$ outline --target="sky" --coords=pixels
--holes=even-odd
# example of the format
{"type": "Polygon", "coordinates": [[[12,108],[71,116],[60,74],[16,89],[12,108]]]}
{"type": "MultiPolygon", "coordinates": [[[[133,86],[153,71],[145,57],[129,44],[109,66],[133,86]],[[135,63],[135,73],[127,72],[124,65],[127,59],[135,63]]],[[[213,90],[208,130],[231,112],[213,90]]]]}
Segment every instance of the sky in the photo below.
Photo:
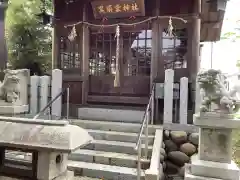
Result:
{"type": "MultiPolygon", "coordinates": [[[[240,60],[240,40],[236,42],[232,42],[231,40],[223,40],[213,43],[212,65],[212,68],[216,69],[220,69],[222,72],[230,74],[238,71],[236,64],[237,60],[240,60]]],[[[240,13],[239,9],[240,5],[240,0],[230,0],[227,5],[224,22],[223,24],[222,33],[234,31],[234,29],[237,25],[235,20],[240,19],[240,13]]],[[[204,43],[204,46],[202,50],[201,67],[203,69],[207,69],[211,68],[211,43],[204,43]]]]}

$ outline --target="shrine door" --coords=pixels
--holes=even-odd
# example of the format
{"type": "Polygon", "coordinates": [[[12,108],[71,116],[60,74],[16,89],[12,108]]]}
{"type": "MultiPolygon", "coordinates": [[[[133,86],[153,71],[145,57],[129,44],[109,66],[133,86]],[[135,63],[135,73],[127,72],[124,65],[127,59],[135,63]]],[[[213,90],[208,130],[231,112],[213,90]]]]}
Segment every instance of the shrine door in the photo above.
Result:
{"type": "Polygon", "coordinates": [[[152,34],[151,30],[145,29],[141,30],[121,31],[120,40],[120,53],[121,55],[119,61],[121,63],[120,74],[121,74],[120,78],[121,82],[119,87],[114,87],[114,81],[116,73],[116,40],[114,31],[107,32],[91,31],[90,36],[90,50],[89,69],[90,73],[89,82],[89,90],[88,101],[96,103],[121,104],[135,104],[144,105],[148,103],[150,88],[151,46],[152,34]]]}

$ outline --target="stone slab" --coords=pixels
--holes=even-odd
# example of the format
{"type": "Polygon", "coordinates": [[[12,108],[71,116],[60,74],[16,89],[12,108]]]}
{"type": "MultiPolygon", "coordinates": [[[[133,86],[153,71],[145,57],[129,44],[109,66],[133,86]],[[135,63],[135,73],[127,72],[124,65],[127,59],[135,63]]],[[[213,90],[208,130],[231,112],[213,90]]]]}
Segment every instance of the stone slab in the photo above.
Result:
{"type": "MultiPolygon", "coordinates": [[[[38,119],[45,120],[61,120],[62,121],[66,119],[60,119],[62,118],[57,116],[51,115],[50,116],[48,115],[41,114],[38,118],[38,119]]],[[[37,114],[19,114],[15,115],[15,117],[27,118],[31,119],[37,114]]]]}
{"type": "MultiPolygon", "coordinates": [[[[105,131],[93,129],[88,129],[88,132],[94,139],[99,140],[117,141],[124,142],[129,142],[136,143],[136,140],[138,136],[138,133],[129,133],[125,132],[109,131],[105,131]]],[[[154,139],[154,135],[148,135],[148,142],[150,145],[153,144],[154,139]]],[[[144,140],[146,138],[144,132],[141,138],[144,140]]]]}
{"type": "Polygon", "coordinates": [[[160,177],[160,174],[159,169],[162,169],[161,164],[158,162],[160,162],[161,154],[161,148],[163,140],[163,130],[161,129],[157,129],[159,130],[156,130],[154,141],[151,157],[150,165],[148,173],[148,175],[158,177],[160,177]],[[153,174],[150,173],[154,172],[153,173],[153,174]],[[157,172],[157,174],[154,173],[157,172]],[[156,175],[158,176],[155,176],[156,175]]]}
{"type": "Polygon", "coordinates": [[[193,175],[198,176],[200,176],[219,179],[236,180],[239,180],[239,169],[236,164],[232,161],[231,164],[226,163],[222,163],[207,161],[199,160],[197,154],[196,156],[192,156],[191,161],[191,165],[188,164],[186,167],[186,171],[193,175]]]}
{"type": "Polygon", "coordinates": [[[1,104],[0,109],[0,115],[15,114],[25,113],[29,111],[29,106],[27,105],[22,105],[10,106],[11,105],[2,106],[1,104]]]}
{"type": "Polygon", "coordinates": [[[234,129],[240,129],[240,120],[238,119],[234,119],[232,116],[222,115],[215,113],[208,113],[204,114],[194,114],[193,117],[194,125],[202,127],[209,127],[214,128],[212,127],[218,128],[222,128],[227,129],[225,128],[234,129]]]}
{"type": "Polygon", "coordinates": [[[128,122],[141,123],[144,113],[144,111],[136,110],[115,109],[99,108],[89,108],[81,107],[83,108],[78,108],[78,117],[79,119],[96,120],[105,121],[124,122],[128,122]]]}
{"type": "MultiPolygon", "coordinates": [[[[64,175],[60,175],[59,177],[54,178],[54,180],[78,180],[77,176],[75,179],[74,174],[75,173],[71,171],[67,171],[69,172],[62,174],[64,175]]],[[[0,176],[0,180],[24,180],[24,179],[8,177],[4,176],[0,176]]],[[[41,180],[43,179],[38,179],[41,180]]],[[[43,180],[45,180],[44,178],[43,180]]]]}
{"type": "Polygon", "coordinates": [[[218,162],[227,163],[231,163],[232,155],[232,130],[230,129],[224,129],[206,128],[200,128],[200,138],[199,155],[199,159],[201,160],[218,162]]]}
{"type": "MultiPolygon", "coordinates": [[[[86,120],[82,119],[71,119],[70,118],[71,124],[79,126],[86,129],[93,129],[107,131],[126,132],[137,133],[138,135],[141,124],[139,123],[128,123],[105,121],[86,120]]],[[[149,128],[148,132],[150,136],[150,134],[155,134],[155,130],[157,129],[161,129],[164,128],[160,125],[150,125],[149,123],[149,128]]]]}
{"type": "MultiPolygon", "coordinates": [[[[110,152],[125,153],[135,155],[137,153],[135,149],[134,149],[136,145],[135,143],[123,142],[114,141],[98,140],[94,140],[92,143],[87,146],[83,147],[86,149],[89,149],[94,150],[92,149],[99,151],[105,151],[110,152]]],[[[148,152],[150,156],[151,151],[152,153],[153,146],[148,145],[148,152]]],[[[142,144],[142,154],[144,154],[144,150],[145,146],[146,145],[142,144]]]]}
{"type": "Polygon", "coordinates": [[[201,176],[196,176],[191,174],[185,173],[185,175],[184,180],[221,180],[223,179],[212,178],[201,176]]]}
{"type": "Polygon", "coordinates": [[[17,122],[18,118],[10,117],[0,117],[0,145],[5,146],[17,148],[26,148],[32,150],[52,150],[66,152],[71,152],[90,143],[93,139],[86,130],[81,128],[77,126],[67,124],[58,126],[57,124],[47,125],[49,124],[36,123],[40,121],[37,121],[32,120],[32,122],[23,118],[19,118],[17,122]],[[5,119],[6,121],[2,120],[5,119]]]}
{"type": "Polygon", "coordinates": [[[193,126],[195,125],[185,124],[169,123],[165,123],[163,124],[163,128],[164,130],[177,131],[185,131],[189,133],[198,133],[199,131],[199,127],[193,126]]]}
{"type": "MultiPolygon", "coordinates": [[[[122,179],[127,180],[137,180],[137,173],[136,168],[130,168],[117,166],[113,166],[101,164],[97,164],[84,162],[74,161],[69,161],[68,168],[69,170],[74,171],[77,175],[90,177],[97,178],[113,180],[118,180],[122,179]]],[[[143,180],[145,175],[143,170],[141,170],[141,180],[143,180]]]]}
{"type": "MultiPolygon", "coordinates": [[[[137,166],[137,155],[133,155],[120,153],[111,152],[101,151],[91,150],[83,149],[79,149],[70,154],[68,158],[69,160],[78,161],[90,162],[92,163],[107,164],[112,165],[125,167],[136,168],[137,166]]],[[[142,158],[141,161],[142,168],[147,167],[149,167],[150,160],[148,159],[142,158]]]]}

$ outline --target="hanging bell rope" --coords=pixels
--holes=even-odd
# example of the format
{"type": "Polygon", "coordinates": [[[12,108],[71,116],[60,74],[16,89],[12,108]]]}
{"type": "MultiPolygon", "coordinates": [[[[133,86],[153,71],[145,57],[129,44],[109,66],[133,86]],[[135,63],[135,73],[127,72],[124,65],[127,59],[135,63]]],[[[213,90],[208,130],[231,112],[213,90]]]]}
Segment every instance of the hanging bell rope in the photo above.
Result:
{"type": "Polygon", "coordinates": [[[75,39],[77,35],[76,31],[76,27],[74,25],[73,27],[68,37],[68,38],[70,41],[74,41],[74,39],[75,39]]]}
{"type": "Polygon", "coordinates": [[[118,25],[117,24],[115,37],[116,39],[116,70],[114,82],[114,87],[120,87],[120,26],[118,25]]]}
{"type": "Polygon", "coordinates": [[[172,22],[172,17],[170,17],[169,20],[168,29],[167,30],[167,34],[169,37],[173,37],[174,36],[173,31],[174,30],[172,22]]]}

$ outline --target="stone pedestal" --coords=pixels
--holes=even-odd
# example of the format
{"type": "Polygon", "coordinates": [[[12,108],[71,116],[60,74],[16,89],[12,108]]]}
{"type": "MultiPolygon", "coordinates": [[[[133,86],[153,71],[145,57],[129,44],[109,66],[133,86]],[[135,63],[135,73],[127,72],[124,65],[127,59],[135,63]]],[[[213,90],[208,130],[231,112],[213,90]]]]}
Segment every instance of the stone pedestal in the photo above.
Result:
{"type": "Polygon", "coordinates": [[[185,176],[185,180],[218,179],[239,180],[239,169],[236,164],[232,160],[232,143],[231,145],[232,137],[232,130],[235,129],[240,128],[240,120],[233,119],[232,115],[225,115],[214,113],[207,113],[199,115],[194,115],[194,124],[200,127],[199,134],[200,132],[199,145],[199,151],[197,155],[192,157],[191,164],[186,164],[185,176]]]}
{"type": "Polygon", "coordinates": [[[0,102],[0,115],[13,115],[27,113],[29,110],[29,105],[10,105],[1,101],[0,102]]]}

